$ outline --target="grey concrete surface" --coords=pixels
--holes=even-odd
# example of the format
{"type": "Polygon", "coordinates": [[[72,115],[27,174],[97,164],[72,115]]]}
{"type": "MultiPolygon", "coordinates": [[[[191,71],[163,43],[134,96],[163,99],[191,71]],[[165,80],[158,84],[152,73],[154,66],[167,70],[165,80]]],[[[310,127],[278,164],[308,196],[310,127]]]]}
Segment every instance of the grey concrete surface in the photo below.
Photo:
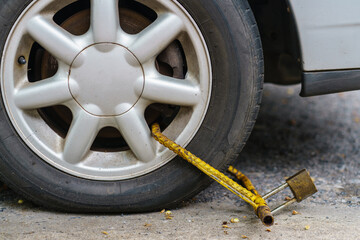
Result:
{"type": "MultiPolygon", "coordinates": [[[[304,168],[308,168],[320,192],[303,202],[287,208],[275,216],[275,225],[268,231],[255,217],[250,207],[215,183],[193,199],[186,202],[177,209],[172,209],[173,220],[166,220],[163,213],[157,213],[126,215],[78,215],[52,212],[33,205],[26,201],[19,205],[18,200],[23,198],[10,190],[0,191],[0,239],[247,239],[315,239],[360,239],[359,227],[360,221],[360,92],[343,93],[303,99],[297,96],[300,87],[280,87],[266,84],[262,106],[256,126],[246,146],[235,165],[249,176],[260,192],[264,193],[283,182],[285,176],[289,176],[304,168]],[[227,223],[228,228],[223,228],[223,222],[235,217],[240,219],[240,223],[227,223]],[[292,215],[293,209],[301,214],[292,215]]],[[[269,202],[272,207],[280,203],[290,192],[286,191],[278,195],[269,202]]]]}

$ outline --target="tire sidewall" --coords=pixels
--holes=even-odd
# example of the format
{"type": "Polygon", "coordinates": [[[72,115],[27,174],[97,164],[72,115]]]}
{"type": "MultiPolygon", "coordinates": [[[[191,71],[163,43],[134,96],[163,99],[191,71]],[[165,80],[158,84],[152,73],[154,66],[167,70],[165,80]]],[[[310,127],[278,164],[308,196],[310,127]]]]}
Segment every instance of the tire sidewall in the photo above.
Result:
{"type": "MultiPolygon", "coordinates": [[[[178,0],[194,19],[203,35],[207,44],[211,59],[213,79],[212,94],[208,111],[202,125],[194,138],[188,146],[188,149],[215,167],[223,169],[231,162],[242,147],[252,127],[254,115],[254,109],[257,105],[256,95],[259,89],[261,67],[258,62],[261,57],[255,32],[251,27],[247,11],[247,3],[235,3],[230,0],[217,1],[213,0],[178,0]]],[[[209,179],[197,169],[178,157],[159,169],[138,178],[120,181],[96,181],[79,178],[63,172],[46,163],[27,147],[13,127],[2,102],[0,109],[0,174],[2,179],[13,188],[37,203],[60,210],[73,211],[102,212],[111,211],[132,212],[149,211],[172,206],[195,194],[210,183],[209,179]]],[[[2,55],[5,42],[13,24],[24,9],[32,1],[16,0],[1,0],[0,19],[0,51],[2,55]]]]}

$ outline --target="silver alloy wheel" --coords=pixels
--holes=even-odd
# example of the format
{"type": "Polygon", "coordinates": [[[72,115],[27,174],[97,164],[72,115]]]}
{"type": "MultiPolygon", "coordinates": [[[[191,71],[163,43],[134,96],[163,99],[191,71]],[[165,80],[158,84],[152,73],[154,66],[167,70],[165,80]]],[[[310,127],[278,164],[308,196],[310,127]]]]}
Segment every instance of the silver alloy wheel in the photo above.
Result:
{"type": "Polygon", "coordinates": [[[120,180],[141,176],[162,166],[174,158],[174,154],[154,141],[144,115],[146,108],[154,103],[160,103],[181,106],[179,113],[165,130],[165,134],[174,139],[181,145],[186,146],[196,134],[206,114],[211,92],[211,66],[209,56],[205,42],[193,19],[177,1],[171,0],[138,1],[156,12],[157,16],[155,21],[138,34],[129,34],[123,31],[119,22],[118,0],[91,0],[90,29],[84,34],[79,36],[69,33],[53,21],[54,14],[74,1],[41,0],[32,2],[23,12],[14,26],[7,40],[1,62],[1,84],[2,94],[10,120],[25,143],[46,162],[67,173],[84,178],[98,180],[120,180]],[[27,67],[18,63],[18,58],[23,55],[28,60],[34,41],[51,53],[58,63],[58,68],[55,76],[36,82],[30,82],[28,78],[27,67]],[[182,46],[188,66],[185,79],[178,79],[160,74],[156,67],[156,57],[175,40],[179,40],[182,46]],[[65,139],[59,136],[44,120],[39,114],[38,109],[59,105],[66,106],[72,113],[73,121],[65,139]],[[107,126],[118,129],[131,149],[127,151],[109,152],[94,151],[90,149],[99,131],[107,126]]]}

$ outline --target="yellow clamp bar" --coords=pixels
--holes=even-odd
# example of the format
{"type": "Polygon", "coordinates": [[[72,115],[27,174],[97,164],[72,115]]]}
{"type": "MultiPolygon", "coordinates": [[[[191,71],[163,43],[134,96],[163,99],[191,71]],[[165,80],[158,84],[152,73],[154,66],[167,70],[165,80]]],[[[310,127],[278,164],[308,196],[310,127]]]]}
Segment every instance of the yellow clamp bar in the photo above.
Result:
{"type": "Polygon", "coordinates": [[[161,132],[159,124],[156,123],[152,125],[152,134],[155,139],[160,143],[199,169],[204,173],[210,177],[242,199],[251,205],[254,209],[256,213],[263,223],[268,226],[273,224],[273,218],[265,200],[258,194],[251,182],[247,177],[237,170],[232,167],[229,168],[230,173],[231,172],[241,180],[246,188],[243,187],[199,158],[179,145],[169,139],[164,135],[161,132]]]}
{"type": "Polygon", "coordinates": [[[238,170],[236,169],[232,166],[231,165],[228,169],[228,171],[234,175],[243,185],[247,190],[251,191],[254,195],[259,196],[259,195],[257,191],[248,177],[238,170]]]}

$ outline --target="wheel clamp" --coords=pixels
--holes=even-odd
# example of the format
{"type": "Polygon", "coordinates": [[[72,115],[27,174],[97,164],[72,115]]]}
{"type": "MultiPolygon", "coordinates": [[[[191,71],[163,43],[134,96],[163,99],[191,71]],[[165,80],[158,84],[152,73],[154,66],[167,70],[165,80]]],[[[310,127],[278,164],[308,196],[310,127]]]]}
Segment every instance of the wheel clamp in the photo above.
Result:
{"type": "Polygon", "coordinates": [[[245,175],[233,167],[229,167],[228,171],[237,177],[240,181],[242,185],[239,184],[228,177],[190,152],[180,146],[166,137],[161,132],[159,124],[152,124],[152,135],[157,141],[196,167],[204,173],[252,206],[254,209],[256,214],[265,226],[272,226],[274,222],[273,214],[277,212],[286,206],[295,202],[299,202],[303,200],[317,192],[317,190],[307,170],[303,170],[287,179],[285,183],[267,194],[263,196],[259,195],[252,183],[245,175]],[[295,197],[272,210],[268,206],[265,200],[288,187],[290,188],[294,196],[295,197]]]}

